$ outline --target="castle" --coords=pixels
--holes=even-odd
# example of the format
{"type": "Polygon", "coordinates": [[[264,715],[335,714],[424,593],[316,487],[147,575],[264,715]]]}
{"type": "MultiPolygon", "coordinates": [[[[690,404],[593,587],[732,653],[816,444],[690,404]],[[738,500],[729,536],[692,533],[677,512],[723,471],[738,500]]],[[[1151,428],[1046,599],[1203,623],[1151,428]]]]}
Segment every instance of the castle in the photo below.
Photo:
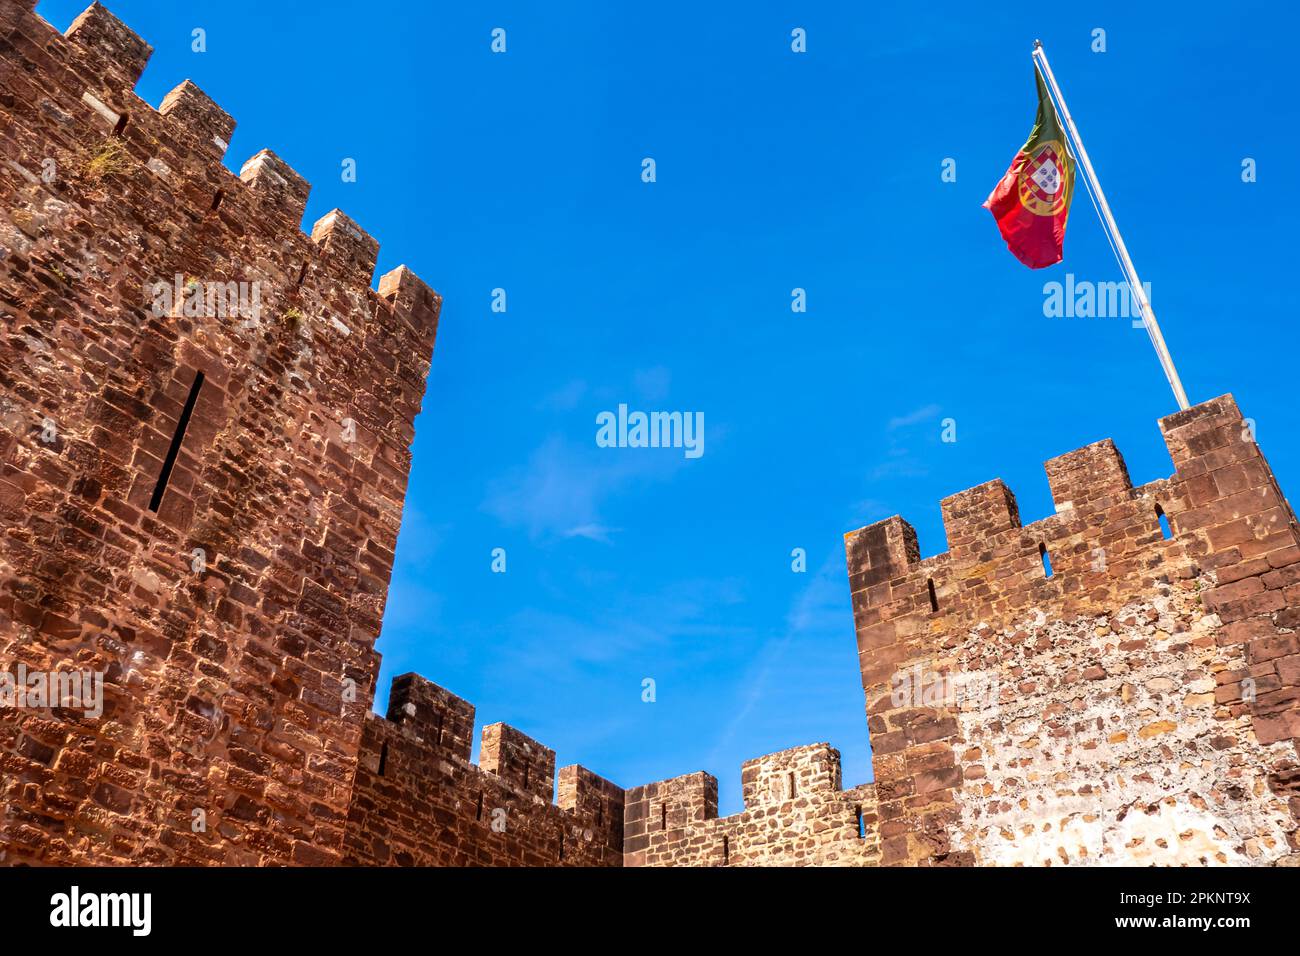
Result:
{"type": "Polygon", "coordinates": [[[471,763],[474,706],[413,673],[394,679],[386,718],[373,713],[380,629],[410,466],[410,446],[434,344],[441,299],[405,267],[371,285],[378,244],[339,210],[300,230],[310,185],[268,149],[249,159],[236,177],[222,163],[235,121],[189,81],[152,108],[133,93],[151,48],[97,3],[60,34],[34,13],[34,0],[2,0],[0,25],[0,671],[50,675],[59,699],[0,709],[0,854],[5,864],[408,865],[861,865],[1294,864],[1300,857],[1300,529],[1232,398],[1219,398],[1162,420],[1174,476],[1134,489],[1117,448],[1103,441],[1047,462],[1056,514],[1022,527],[1012,492],[996,480],[943,501],[949,551],[922,561],[914,531],[897,516],[848,534],[845,542],[875,781],[844,791],[837,750],[823,743],[767,755],[742,767],[743,813],[717,817],[717,780],[702,772],[625,790],[576,765],[556,772],[554,752],[503,723],[483,727],[479,764],[471,763]],[[100,706],[91,710],[54,677],[85,673],[103,678],[100,706]]]}

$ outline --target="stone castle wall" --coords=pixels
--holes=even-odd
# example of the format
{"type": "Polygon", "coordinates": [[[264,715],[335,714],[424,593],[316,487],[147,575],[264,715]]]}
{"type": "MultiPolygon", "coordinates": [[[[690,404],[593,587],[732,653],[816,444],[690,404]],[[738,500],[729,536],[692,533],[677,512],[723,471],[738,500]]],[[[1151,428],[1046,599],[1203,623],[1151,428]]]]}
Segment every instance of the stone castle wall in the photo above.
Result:
{"type": "Polygon", "coordinates": [[[998,480],[943,500],[949,551],[921,561],[914,531],[897,516],[845,536],[879,807],[883,864],[1257,864],[1296,860],[1300,789],[1296,744],[1300,726],[1300,549],[1295,518],[1232,398],[1226,396],[1166,418],[1160,423],[1176,469],[1174,476],[1134,489],[1115,445],[1106,440],[1052,460],[1045,466],[1058,513],[1022,528],[1012,493],[998,480]]]}
{"type": "Polygon", "coordinates": [[[340,860],[349,793],[379,661],[375,652],[410,467],[410,447],[437,327],[440,299],[405,267],[391,272],[371,291],[378,244],[338,210],[321,218],[308,236],[299,228],[310,186],[269,150],[252,157],[235,176],[221,162],[235,122],[190,82],[181,83],[155,109],[132,92],[151,52],[147,44],[96,3],[62,35],[33,12],[33,0],[0,4],[0,664],[8,672],[104,672],[103,715],[74,708],[0,710],[0,851],[9,863],[328,864],[340,860]]]}
{"type": "Polygon", "coordinates": [[[387,718],[370,712],[379,665],[377,646],[441,299],[404,267],[372,283],[378,245],[338,209],[300,230],[310,186],[271,151],[258,152],[235,176],[222,163],[235,121],[187,80],[154,109],[132,91],[151,53],[147,44],[96,3],[62,35],[34,13],[33,0],[0,0],[0,674],[103,674],[102,714],[69,702],[0,709],[0,862],[12,864],[277,864],[573,866],[1271,864],[1300,860],[1300,531],[1246,423],[1226,395],[1161,421],[1176,472],[1136,489],[1114,444],[1102,441],[1046,463],[1057,514],[1022,528],[1013,494],[998,480],[944,499],[948,552],[922,560],[914,531],[897,516],[845,536],[875,781],[842,791],[838,751],[819,743],[749,760],[742,769],[744,811],[719,819],[716,780],[703,772],[624,790],[576,765],[555,772],[555,753],[503,723],[484,727],[479,764],[470,763],[475,708],[415,674],[395,679],[387,718]]]}
{"type": "Polygon", "coordinates": [[[470,762],[475,707],[415,674],[407,674],[393,681],[387,720],[371,713],[366,723],[345,836],[346,862],[359,865],[618,866],[622,864],[624,791],[577,764],[560,769],[558,799],[555,803],[555,753],[510,726],[498,723],[483,727],[478,767],[470,762]]]}
{"type": "Polygon", "coordinates": [[[626,793],[625,866],[873,866],[879,862],[875,787],[869,784],[842,791],[840,753],[825,743],[795,748],[747,761],[742,768],[743,812],[719,819],[717,778],[700,772],[631,789],[626,793]]]}

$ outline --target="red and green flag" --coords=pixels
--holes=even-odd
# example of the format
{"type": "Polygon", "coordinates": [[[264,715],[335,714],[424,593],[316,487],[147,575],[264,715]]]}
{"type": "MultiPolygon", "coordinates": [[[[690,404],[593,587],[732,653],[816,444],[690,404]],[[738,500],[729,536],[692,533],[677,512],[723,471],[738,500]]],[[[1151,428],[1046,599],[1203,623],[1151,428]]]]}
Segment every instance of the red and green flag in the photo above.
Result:
{"type": "Polygon", "coordinates": [[[1074,184],[1074,160],[1070,153],[1053,104],[1041,76],[1036,69],[1038,106],[1035,124],[1028,140],[1016,155],[1008,170],[983,205],[991,211],[1010,250],[1022,263],[1033,269],[1044,268],[1062,260],[1065,231],[1074,184]]]}

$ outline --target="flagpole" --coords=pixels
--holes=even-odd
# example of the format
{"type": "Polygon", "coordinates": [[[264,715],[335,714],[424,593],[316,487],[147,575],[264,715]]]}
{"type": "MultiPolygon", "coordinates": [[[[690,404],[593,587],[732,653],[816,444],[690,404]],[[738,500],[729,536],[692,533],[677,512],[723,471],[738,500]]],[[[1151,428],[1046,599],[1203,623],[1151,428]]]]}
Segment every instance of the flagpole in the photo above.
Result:
{"type": "Polygon", "coordinates": [[[1079,133],[1049,64],[1040,40],[1035,40],[1033,55],[1036,65],[1051,89],[1075,146],[1086,177],[1106,227],[1113,238],[1115,250],[1133,295],[1138,304],[1143,320],[1166,376],[1181,409],[1188,409],[1189,402],[1145,291],[1137,274],[1095,173],[1079,133]]]}

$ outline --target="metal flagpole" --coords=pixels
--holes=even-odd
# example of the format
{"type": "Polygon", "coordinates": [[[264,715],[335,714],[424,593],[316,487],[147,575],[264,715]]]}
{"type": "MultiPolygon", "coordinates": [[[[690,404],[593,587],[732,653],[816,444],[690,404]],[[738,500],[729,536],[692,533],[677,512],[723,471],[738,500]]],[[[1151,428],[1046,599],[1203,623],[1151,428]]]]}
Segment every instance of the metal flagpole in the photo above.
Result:
{"type": "Polygon", "coordinates": [[[1188,409],[1189,402],[1147,296],[1130,258],[1078,131],[1055,79],[1040,40],[1036,40],[1033,55],[1036,65],[1052,92],[1074,143],[1092,194],[1095,198],[1104,225],[1113,239],[1113,245],[1129,286],[1142,314],[1143,322],[1150,336],[1165,374],[1181,409],[1188,409]]]}

